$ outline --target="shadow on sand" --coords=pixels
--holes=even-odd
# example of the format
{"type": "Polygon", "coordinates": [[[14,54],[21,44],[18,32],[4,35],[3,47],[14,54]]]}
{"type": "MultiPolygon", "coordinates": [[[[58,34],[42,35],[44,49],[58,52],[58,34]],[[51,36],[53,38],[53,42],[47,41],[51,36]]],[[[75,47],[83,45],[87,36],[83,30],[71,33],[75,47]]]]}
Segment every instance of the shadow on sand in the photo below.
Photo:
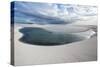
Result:
{"type": "Polygon", "coordinates": [[[48,46],[61,45],[70,43],[83,40],[84,38],[71,34],[63,33],[62,32],[60,33],[61,32],[57,33],[59,32],[54,32],[50,31],[40,28],[33,27],[35,28],[31,27],[25,27],[19,30],[23,35],[22,38],[19,39],[20,41],[26,43],[34,45],[48,46]]]}

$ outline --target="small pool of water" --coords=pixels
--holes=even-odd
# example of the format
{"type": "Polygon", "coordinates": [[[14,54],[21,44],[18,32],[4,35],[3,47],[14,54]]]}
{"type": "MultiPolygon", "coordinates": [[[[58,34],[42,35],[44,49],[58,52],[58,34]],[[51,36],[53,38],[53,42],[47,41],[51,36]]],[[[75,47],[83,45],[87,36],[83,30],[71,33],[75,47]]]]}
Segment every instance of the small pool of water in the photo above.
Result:
{"type": "Polygon", "coordinates": [[[87,36],[89,35],[90,36],[89,34],[85,36],[84,35],[84,31],[81,36],[80,34],[82,33],[67,33],[67,31],[65,32],[63,32],[59,30],[59,32],[57,31],[51,31],[43,28],[33,27],[25,27],[19,30],[23,35],[19,40],[22,42],[34,45],[40,45],[44,46],[42,45],[46,46],[61,45],[70,43],[84,40],[88,38],[87,36]]]}

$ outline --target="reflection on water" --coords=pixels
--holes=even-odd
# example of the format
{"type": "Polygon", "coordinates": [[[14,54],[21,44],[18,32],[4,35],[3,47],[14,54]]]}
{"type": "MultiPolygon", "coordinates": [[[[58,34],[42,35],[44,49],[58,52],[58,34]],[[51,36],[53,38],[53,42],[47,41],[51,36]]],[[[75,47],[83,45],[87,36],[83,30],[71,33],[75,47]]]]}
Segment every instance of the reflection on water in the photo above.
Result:
{"type": "Polygon", "coordinates": [[[76,34],[62,33],[64,32],[59,33],[61,32],[57,33],[59,32],[54,32],[50,31],[40,28],[33,27],[35,28],[31,27],[25,27],[19,30],[22,34],[23,32],[23,34],[22,38],[19,39],[20,41],[26,43],[35,45],[39,45],[50,46],[57,45],[66,44],[74,42],[83,40],[84,38],[85,40],[85,37],[74,35],[76,34]]]}

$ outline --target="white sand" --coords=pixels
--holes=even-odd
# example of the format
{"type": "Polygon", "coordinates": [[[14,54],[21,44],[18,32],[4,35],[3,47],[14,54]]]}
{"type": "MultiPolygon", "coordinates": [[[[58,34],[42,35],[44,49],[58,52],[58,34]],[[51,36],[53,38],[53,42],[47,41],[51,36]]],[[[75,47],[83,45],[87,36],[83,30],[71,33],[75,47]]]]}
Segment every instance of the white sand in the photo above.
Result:
{"type": "Polygon", "coordinates": [[[56,46],[44,46],[32,45],[25,43],[19,41],[18,39],[22,37],[22,35],[18,30],[22,28],[22,26],[15,26],[15,32],[14,30],[15,35],[13,36],[15,36],[14,41],[15,39],[14,49],[15,47],[15,65],[27,65],[40,64],[44,64],[55,63],[59,63],[72,62],[76,62],[89,61],[93,61],[97,60],[97,37],[95,36],[87,40],[82,41],[68,44],[56,46]]]}

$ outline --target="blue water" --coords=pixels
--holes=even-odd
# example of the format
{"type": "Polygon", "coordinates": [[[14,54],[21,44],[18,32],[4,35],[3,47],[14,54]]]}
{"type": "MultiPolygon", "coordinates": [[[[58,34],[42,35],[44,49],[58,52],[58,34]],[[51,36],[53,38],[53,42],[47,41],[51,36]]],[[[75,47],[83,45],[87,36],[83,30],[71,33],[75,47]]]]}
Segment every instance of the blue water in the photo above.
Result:
{"type": "Polygon", "coordinates": [[[12,21],[16,23],[20,23],[33,24],[67,24],[75,22],[79,20],[85,21],[85,20],[81,18],[84,17],[88,17],[97,15],[97,7],[95,6],[89,6],[83,5],[85,6],[79,5],[68,4],[64,4],[48,3],[44,3],[30,2],[16,1],[11,3],[12,7],[11,9],[12,13],[12,21]]]}
{"type": "Polygon", "coordinates": [[[74,34],[61,32],[58,32],[54,31],[56,32],[46,30],[41,28],[36,28],[38,27],[34,28],[36,27],[25,27],[21,29],[18,31],[24,35],[19,39],[19,41],[30,44],[35,45],[47,46],[60,45],[66,44],[79,41],[86,39],[85,37],[79,36],[74,34]]]}

